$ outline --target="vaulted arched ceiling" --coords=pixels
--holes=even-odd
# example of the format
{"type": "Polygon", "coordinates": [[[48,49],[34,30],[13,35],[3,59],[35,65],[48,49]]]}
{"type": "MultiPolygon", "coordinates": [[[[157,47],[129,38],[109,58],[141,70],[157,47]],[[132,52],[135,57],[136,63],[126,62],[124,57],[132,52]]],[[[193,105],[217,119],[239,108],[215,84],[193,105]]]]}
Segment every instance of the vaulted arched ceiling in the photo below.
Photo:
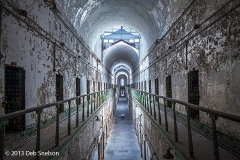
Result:
{"type": "Polygon", "coordinates": [[[122,72],[126,73],[128,78],[129,76],[130,78],[130,74],[129,70],[128,70],[125,68],[122,67],[118,69],[114,72],[114,76],[117,77],[115,76],[122,72]]]}
{"type": "Polygon", "coordinates": [[[118,43],[114,45],[105,50],[103,62],[105,65],[105,66],[111,70],[117,65],[120,64],[126,64],[132,70],[134,70],[137,66],[139,61],[139,57],[137,51],[132,47],[123,43],[118,43]]]}
{"type": "MultiPolygon", "coordinates": [[[[142,53],[142,57],[148,54],[148,49],[153,45],[156,40],[162,36],[176,19],[188,5],[193,0],[55,0],[57,7],[68,18],[85,42],[94,52],[96,48],[101,48],[100,43],[100,35],[109,28],[120,26],[130,27],[140,34],[141,38],[140,53],[142,53]]],[[[129,66],[132,71],[135,70],[139,63],[139,56],[134,49],[128,46],[118,43],[111,47],[104,56],[103,62],[107,69],[111,71],[117,65],[121,63],[129,66]]]]}
{"type": "Polygon", "coordinates": [[[127,26],[132,28],[138,32],[143,38],[149,48],[163,32],[176,18],[182,11],[192,0],[56,0],[57,5],[64,13],[70,21],[75,27],[81,35],[87,44],[93,49],[96,42],[99,37],[106,29],[117,26],[127,26]]]}

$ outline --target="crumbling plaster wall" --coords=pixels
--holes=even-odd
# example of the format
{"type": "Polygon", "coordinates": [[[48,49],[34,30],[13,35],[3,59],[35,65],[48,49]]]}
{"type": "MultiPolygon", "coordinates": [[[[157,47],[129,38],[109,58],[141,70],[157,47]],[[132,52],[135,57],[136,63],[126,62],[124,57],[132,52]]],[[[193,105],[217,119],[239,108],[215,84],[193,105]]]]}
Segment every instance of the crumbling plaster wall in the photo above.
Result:
{"type": "MultiPolygon", "coordinates": [[[[155,64],[148,68],[149,72],[149,79],[152,79],[152,89],[154,92],[154,80],[157,76],[159,79],[159,89],[160,95],[166,95],[166,90],[165,86],[166,82],[166,75],[172,75],[172,97],[184,101],[188,102],[188,72],[194,70],[199,70],[200,105],[208,108],[235,115],[240,115],[240,88],[240,79],[239,75],[240,53],[240,27],[239,23],[240,19],[240,12],[239,1],[234,0],[229,3],[225,1],[219,1],[215,3],[205,0],[199,0],[194,3],[172,27],[149,54],[149,61],[155,64]],[[194,29],[195,24],[201,24],[199,28],[194,29]],[[157,57],[158,59],[156,63],[154,61],[157,57]]],[[[219,118],[217,122],[217,126],[227,131],[234,132],[239,135],[239,127],[236,127],[235,123],[219,118]]],[[[200,121],[207,123],[211,123],[209,115],[200,111],[200,121]]],[[[184,106],[178,106],[177,109],[186,115],[186,110],[184,106]]]]}
{"type": "MultiPolygon", "coordinates": [[[[26,72],[26,86],[25,90],[26,96],[25,100],[26,104],[25,108],[29,108],[57,101],[55,100],[56,88],[55,84],[56,80],[56,74],[59,74],[63,76],[64,99],[70,98],[76,96],[76,86],[75,82],[77,77],[84,80],[81,81],[84,82],[88,79],[95,79],[95,73],[92,65],[95,61],[90,50],[83,43],[69,22],[65,21],[63,15],[58,16],[45,5],[44,1],[13,0],[1,1],[2,5],[1,14],[1,54],[2,56],[0,66],[1,73],[0,82],[1,82],[0,87],[1,96],[4,97],[4,65],[11,65],[12,62],[16,62],[18,67],[23,68],[26,72]],[[27,10],[27,16],[20,15],[18,11],[20,9],[27,10]]],[[[55,113],[55,107],[45,109],[42,113],[42,119],[51,118],[55,113]]],[[[26,115],[26,124],[27,126],[35,122],[35,113],[26,115]]],[[[82,83],[81,92],[84,93],[86,89],[82,83]]],[[[0,107],[1,113],[4,114],[4,109],[0,107]]],[[[76,104],[72,103],[72,107],[76,104]]]]}
{"type": "MultiPolygon", "coordinates": [[[[129,101],[130,110],[132,113],[134,125],[136,133],[140,147],[143,158],[144,156],[144,143],[146,144],[150,151],[150,155],[148,152],[146,155],[146,156],[155,157],[152,159],[163,159],[162,156],[167,150],[169,146],[169,145],[166,140],[162,137],[158,131],[154,126],[147,116],[144,113],[141,108],[135,101],[130,98],[129,101]]],[[[177,159],[177,155],[175,155],[175,159],[177,159]]]]}
{"type": "Polygon", "coordinates": [[[114,95],[110,98],[109,102],[104,105],[104,107],[97,116],[99,117],[100,121],[96,121],[95,117],[78,136],[75,140],[71,142],[67,149],[58,159],[62,160],[66,159],[67,160],[77,160],[75,159],[84,160],[92,160],[94,156],[94,154],[98,154],[98,143],[100,143],[100,139],[102,136],[104,140],[103,143],[105,148],[107,141],[107,139],[111,132],[113,117],[113,107],[116,107],[114,95]]]}

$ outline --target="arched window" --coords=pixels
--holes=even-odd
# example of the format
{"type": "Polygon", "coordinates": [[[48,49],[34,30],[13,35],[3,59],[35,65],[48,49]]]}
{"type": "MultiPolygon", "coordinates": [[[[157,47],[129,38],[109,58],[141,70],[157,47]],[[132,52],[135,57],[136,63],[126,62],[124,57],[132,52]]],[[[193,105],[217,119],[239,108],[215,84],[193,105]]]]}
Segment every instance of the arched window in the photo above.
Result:
{"type": "Polygon", "coordinates": [[[124,79],[122,77],[120,82],[121,84],[121,86],[124,86],[124,79]]]}

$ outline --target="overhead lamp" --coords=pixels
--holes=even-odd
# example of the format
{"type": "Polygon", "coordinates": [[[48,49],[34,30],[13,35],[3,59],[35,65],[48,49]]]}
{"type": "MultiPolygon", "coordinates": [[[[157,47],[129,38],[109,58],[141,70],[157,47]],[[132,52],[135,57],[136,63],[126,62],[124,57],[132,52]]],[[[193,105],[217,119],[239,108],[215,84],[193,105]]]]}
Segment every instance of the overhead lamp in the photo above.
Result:
{"type": "Polygon", "coordinates": [[[60,12],[57,10],[55,0],[44,0],[46,4],[50,9],[52,11],[56,13],[60,12]]]}
{"type": "Polygon", "coordinates": [[[47,6],[51,8],[55,7],[56,6],[55,1],[56,0],[44,0],[47,6]]]}
{"type": "Polygon", "coordinates": [[[161,39],[156,39],[155,44],[159,44],[160,40],[161,39]]]}
{"type": "Polygon", "coordinates": [[[97,117],[95,121],[101,121],[98,116],[93,116],[96,117],[97,117]]]}
{"type": "Polygon", "coordinates": [[[175,157],[171,154],[170,150],[171,148],[169,146],[169,150],[168,148],[167,153],[162,156],[164,159],[170,159],[170,160],[174,158],[175,157]]]}
{"type": "Polygon", "coordinates": [[[60,42],[60,44],[63,48],[65,45],[65,43],[64,42],[60,42]]]}
{"type": "Polygon", "coordinates": [[[194,30],[197,29],[201,28],[200,27],[200,24],[195,24],[194,26],[194,30]]]}
{"type": "Polygon", "coordinates": [[[18,13],[19,15],[27,17],[27,11],[22,9],[18,9],[18,13]]]}

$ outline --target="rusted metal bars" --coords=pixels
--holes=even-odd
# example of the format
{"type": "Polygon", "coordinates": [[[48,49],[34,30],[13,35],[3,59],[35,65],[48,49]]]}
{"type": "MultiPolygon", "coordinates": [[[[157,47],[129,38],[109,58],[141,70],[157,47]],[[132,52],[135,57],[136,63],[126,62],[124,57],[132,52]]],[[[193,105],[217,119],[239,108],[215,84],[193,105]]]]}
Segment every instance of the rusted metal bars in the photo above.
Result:
{"type": "MultiPolygon", "coordinates": [[[[39,111],[36,111],[37,117],[37,132],[36,143],[36,147],[35,152],[38,153],[39,150],[40,152],[40,130],[41,116],[41,110],[37,110],[39,111]]],[[[35,159],[38,160],[40,159],[39,155],[40,154],[36,154],[35,159]]]]}
{"type": "MultiPolygon", "coordinates": [[[[174,99],[158,95],[148,93],[143,91],[138,91],[140,92],[135,92],[136,94],[140,94],[140,104],[142,104],[145,110],[149,113],[151,113],[150,106],[149,108],[151,101],[151,94],[153,97],[154,95],[157,102],[158,110],[158,114],[159,124],[161,124],[160,100],[160,98],[162,98],[164,102],[165,125],[166,131],[168,131],[168,129],[167,110],[166,101],[171,101],[172,103],[173,108],[174,128],[175,141],[178,141],[178,133],[176,115],[176,103],[180,104],[185,106],[187,111],[187,120],[188,140],[189,155],[193,157],[193,143],[191,129],[191,124],[190,109],[197,109],[197,110],[205,112],[211,115],[212,125],[212,132],[214,151],[214,160],[219,160],[218,142],[217,138],[216,121],[218,117],[221,117],[235,122],[240,123],[240,117],[238,116],[233,115],[214,110],[204,107],[181,101],[174,99]]],[[[133,93],[133,89],[129,88],[129,93],[133,93]]],[[[154,117],[155,119],[155,114],[154,117]]]]}
{"type": "Polygon", "coordinates": [[[192,136],[191,129],[190,114],[190,108],[188,107],[186,107],[187,111],[187,121],[188,135],[188,143],[189,153],[192,158],[193,156],[193,145],[192,136]]]}
{"type": "Polygon", "coordinates": [[[217,135],[216,124],[216,120],[219,118],[217,116],[213,115],[211,115],[212,123],[212,135],[213,139],[214,153],[214,160],[219,160],[219,156],[218,145],[217,135]]]}
{"type": "Polygon", "coordinates": [[[86,120],[85,119],[85,96],[83,96],[82,99],[82,121],[86,120]]]}
{"type": "Polygon", "coordinates": [[[71,101],[68,101],[68,135],[72,134],[71,133],[71,101]]]}
{"type": "Polygon", "coordinates": [[[174,125],[174,129],[175,141],[178,141],[178,132],[177,128],[176,115],[176,108],[175,110],[176,106],[176,102],[174,102],[172,103],[173,107],[173,111],[174,125]]]}
{"type": "Polygon", "coordinates": [[[1,145],[0,154],[0,158],[4,156],[4,152],[5,140],[5,127],[6,121],[2,121],[1,123],[0,121],[0,147],[1,145]]]}
{"type": "Polygon", "coordinates": [[[77,107],[76,112],[76,127],[80,126],[79,125],[79,106],[81,102],[81,98],[77,98],[79,99],[76,99],[76,109],[77,107]]]}
{"type": "Polygon", "coordinates": [[[164,107],[165,121],[165,128],[167,132],[168,130],[168,124],[167,113],[167,109],[165,108],[167,108],[166,104],[166,100],[164,98],[164,107]]]}
{"type": "Polygon", "coordinates": [[[60,104],[59,104],[57,105],[56,106],[56,127],[55,140],[55,145],[58,146],[59,144],[59,112],[60,104]]]}

